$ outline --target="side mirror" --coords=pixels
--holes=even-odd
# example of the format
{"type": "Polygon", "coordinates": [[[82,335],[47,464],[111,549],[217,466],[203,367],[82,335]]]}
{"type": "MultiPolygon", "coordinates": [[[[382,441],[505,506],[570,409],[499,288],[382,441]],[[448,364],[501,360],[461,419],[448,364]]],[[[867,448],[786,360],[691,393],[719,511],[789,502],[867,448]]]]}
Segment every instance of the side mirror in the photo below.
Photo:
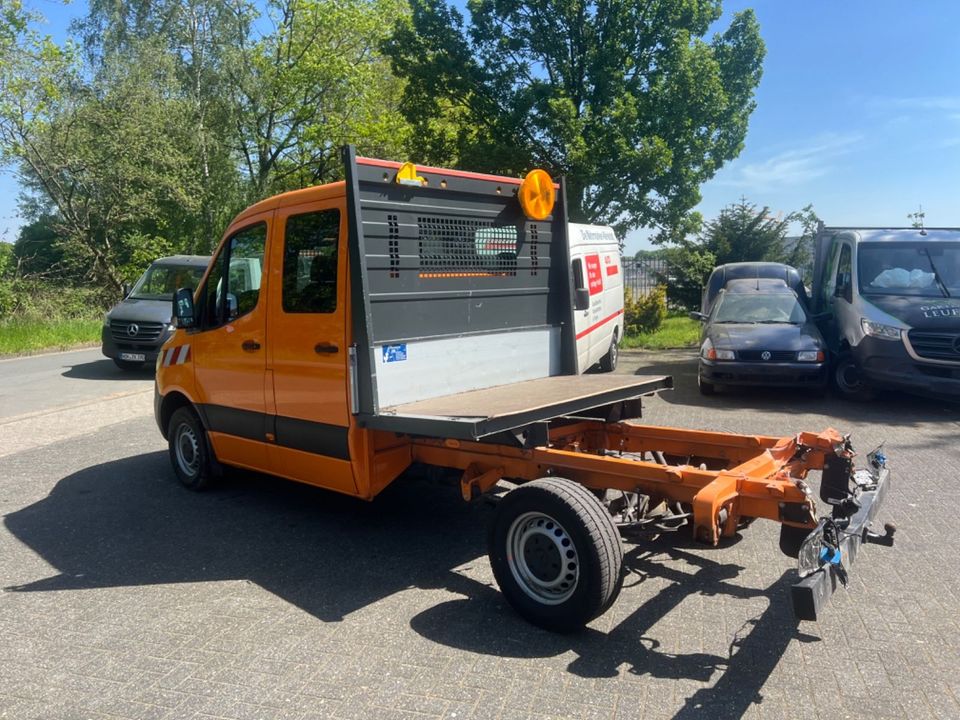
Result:
{"type": "Polygon", "coordinates": [[[708,316],[700,312],[692,311],[688,315],[690,319],[696,320],[700,322],[706,322],[708,316]]]}
{"type": "Polygon", "coordinates": [[[589,290],[586,288],[576,288],[574,292],[574,302],[575,310],[587,310],[590,305],[590,299],[589,290]]]}
{"type": "Polygon", "coordinates": [[[132,291],[132,286],[128,283],[124,282],[122,285],[121,291],[124,299],[130,295],[132,291]]]}
{"type": "Polygon", "coordinates": [[[236,295],[232,293],[227,293],[227,320],[230,321],[234,320],[239,315],[238,304],[238,300],[236,295]]]}
{"type": "Polygon", "coordinates": [[[177,328],[192,328],[196,326],[196,322],[193,297],[193,292],[188,288],[180,288],[175,292],[173,303],[173,314],[177,328]]]}

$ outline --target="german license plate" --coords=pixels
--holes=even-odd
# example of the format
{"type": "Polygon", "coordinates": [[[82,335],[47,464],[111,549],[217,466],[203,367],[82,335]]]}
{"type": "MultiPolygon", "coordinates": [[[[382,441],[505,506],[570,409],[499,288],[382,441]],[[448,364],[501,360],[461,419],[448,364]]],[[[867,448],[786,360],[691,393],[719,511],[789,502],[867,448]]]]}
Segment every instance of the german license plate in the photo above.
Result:
{"type": "Polygon", "coordinates": [[[145,361],[145,353],[131,353],[121,352],[120,355],[120,359],[126,361],[138,361],[142,362],[145,361]]]}

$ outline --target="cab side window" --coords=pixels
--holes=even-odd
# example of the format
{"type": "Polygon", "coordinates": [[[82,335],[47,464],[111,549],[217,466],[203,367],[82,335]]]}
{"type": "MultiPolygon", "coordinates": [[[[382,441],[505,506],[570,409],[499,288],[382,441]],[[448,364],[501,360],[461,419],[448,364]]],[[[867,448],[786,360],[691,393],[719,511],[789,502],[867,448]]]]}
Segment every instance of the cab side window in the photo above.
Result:
{"type": "Polygon", "coordinates": [[[284,237],[282,307],[285,313],[334,313],[337,305],[337,271],[340,212],[337,208],[287,217],[284,237]]]}
{"type": "Polygon", "coordinates": [[[257,305],[259,298],[266,238],[266,223],[259,223],[237,232],[224,244],[211,269],[203,295],[203,307],[199,310],[203,328],[208,329],[220,326],[252,311],[257,305]]]}
{"type": "Polygon", "coordinates": [[[841,287],[848,286],[852,280],[851,270],[852,270],[851,254],[850,245],[844,244],[841,249],[838,264],[836,280],[836,287],[841,287]]]}

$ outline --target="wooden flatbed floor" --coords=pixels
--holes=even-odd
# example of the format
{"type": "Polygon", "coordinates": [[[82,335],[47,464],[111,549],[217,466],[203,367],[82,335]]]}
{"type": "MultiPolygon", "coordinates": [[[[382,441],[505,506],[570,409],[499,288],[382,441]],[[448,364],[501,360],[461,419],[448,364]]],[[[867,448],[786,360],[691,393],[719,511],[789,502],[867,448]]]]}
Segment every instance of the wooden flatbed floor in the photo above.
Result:
{"type": "Polygon", "coordinates": [[[384,408],[377,415],[361,417],[361,422],[368,427],[406,433],[465,439],[474,439],[499,432],[519,428],[532,423],[582,412],[637,398],[673,386],[670,376],[643,376],[592,374],[555,376],[450,395],[384,408]]]}

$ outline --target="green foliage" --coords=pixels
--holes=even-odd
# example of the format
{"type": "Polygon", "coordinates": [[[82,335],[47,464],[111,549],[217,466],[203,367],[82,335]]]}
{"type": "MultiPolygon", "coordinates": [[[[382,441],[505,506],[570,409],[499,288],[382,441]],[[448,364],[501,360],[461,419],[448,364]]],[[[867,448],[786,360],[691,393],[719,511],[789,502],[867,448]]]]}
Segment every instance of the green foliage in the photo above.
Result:
{"type": "Polygon", "coordinates": [[[759,208],[745,199],[723,208],[718,217],[706,223],[696,240],[677,238],[674,246],[661,250],[668,268],[663,280],[669,283],[671,302],[685,309],[699,309],[702,289],[713,268],[726,263],[756,261],[782,262],[799,269],[807,280],[812,273],[812,249],[819,219],[810,205],[784,216],[772,217],[768,207],[759,208]],[[802,235],[788,240],[787,231],[793,223],[800,225],[802,235]]]}
{"type": "Polygon", "coordinates": [[[634,297],[631,288],[625,288],[624,307],[625,314],[624,319],[625,335],[636,335],[642,333],[654,332],[660,327],[667,315],[666,292],[666,286],[658,285],[655,289],[645,294],[634,297]]]}
{"type": "Polygon", "coordinates": [[[20,212],[36,224],[27,274],[73,279],[76,270],[85,283],[118,288],[159,255],[178,252],[209,253],[236,211],[268,194],[336,179],[342,174],[337,149],[343,142],[355,142],[362,153],[400,157],[411,130],[398,111],[403,84],[393,75],[377,47],[408,11],[403,0],[270,0],[265,3],[226,3],[204,0],[91,0],[88,17],[77,26],[80,43],[58,46],[32,28],[32,19],[20,13],[20,24],[0,21],[0,160],[16,164],[26,195],[20,212]]]}
{"type": "Polygon", "coordinates": [[[676,247],[664,248],[662,252],[667,266],[666,274],[659,280],[669,285],[670,299],[673,306],[687,310],[700,308],[702,289],[710,273],[717,264],[714,254],[709,250],[691,243],[686,243],[676,247]]]}
{"type": "Polygon", "coordinates": [[[718,217],[706,224],[700,236],[700,246],[713,254],[717,265],[745,261],[768,261],[781,262],[785,260],[784,242],[791,218],[782,216],[772,217],[768,206],[758,209],[757,205],[748,202],[745,198],[722,209],[718,217]]]}
{"type": "Polygon", "coordinates": [[[640,4],[623,0],[470,0],[468,20],[442,0],[412,0],[412,22],[401,22],[384,48],[397,74],[407,80],[402,109],[414,127],[415,159],[516,175],[538,165],[567,178],[572,220],[614,225],[620,234],[638,226],[679,227],[700,198],[698,187],[741,150],[765,51],[753,11],[736,12],[726,30],[705,40],[708,30],[721,16],[720,0],[664,0],[640,4]]]}

